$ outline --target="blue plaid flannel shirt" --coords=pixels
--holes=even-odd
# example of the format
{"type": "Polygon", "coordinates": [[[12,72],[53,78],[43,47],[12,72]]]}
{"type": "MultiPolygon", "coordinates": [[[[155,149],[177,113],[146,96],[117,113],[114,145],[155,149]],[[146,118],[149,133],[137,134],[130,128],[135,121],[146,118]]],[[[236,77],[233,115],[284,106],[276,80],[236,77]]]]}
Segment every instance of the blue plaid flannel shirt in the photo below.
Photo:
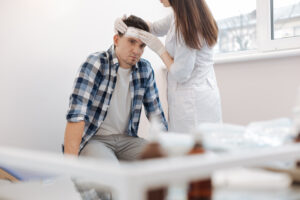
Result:
{"type": "MultiPolygon", "coordinates": [[[[84,132],[80,146],[80,152],[92,136],[94,136],[104,120],[105,120],[117,79],[117,71],[119,67],[118,60],[114,51],[114,46],[112,45],[107,51],[95,53],[89,56],[85,62],[81,66],[76,79],[75,80],[73,91],[70,98],[69,108],[66,117],[67,121],[74,122],[85,121],[85,127],[84,132]]],[[[146,115],[148,119],[154,116],[160,118],[167,131],[168,125],[160,103],[159,97],[153,70],[150,63],[146,60],[141,58],[137,64],[133,66],[130,79],[131,105],[131,112],[127,132],[128,136],[138,137],[137,133],[138,129],[142,106],[144,104],[146,115]]]]}

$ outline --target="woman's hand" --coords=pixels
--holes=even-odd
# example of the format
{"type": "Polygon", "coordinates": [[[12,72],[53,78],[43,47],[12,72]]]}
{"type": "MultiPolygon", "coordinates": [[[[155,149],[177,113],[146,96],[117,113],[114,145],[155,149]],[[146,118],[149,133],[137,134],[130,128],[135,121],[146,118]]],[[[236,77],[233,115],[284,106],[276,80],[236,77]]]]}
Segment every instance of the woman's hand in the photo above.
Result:
{"type": "Polygon", "coordinates": [[[162,42],[155,36],[152,34],[148,32],[141,30],[139,30],[139,39],[143,41],[148,47],[160,56],[167,51],[166,50],[166,49],[162,42]]]}
{"type": "Polygon", "coordinates": [[[174,62],[174,61],[172,57],[170,56],[162,42],[155,36],[152,34],[148,32],[141,30],[139,30],[138,36],[139,34],[139,39],[143,41],[149,48],[159,55],[162,60],[166,66],[169,71],[171,66],[174,62]]]}
{"type": "Polygon", "coordinates": [[[115,33],[118,33],[119,32],[123,34],[127,31],[127,26],[124,22],[123,20],[126,19],[126,15],[125,15],[121,18],[117,18],[114,23],[114,29],[115,33]]]}

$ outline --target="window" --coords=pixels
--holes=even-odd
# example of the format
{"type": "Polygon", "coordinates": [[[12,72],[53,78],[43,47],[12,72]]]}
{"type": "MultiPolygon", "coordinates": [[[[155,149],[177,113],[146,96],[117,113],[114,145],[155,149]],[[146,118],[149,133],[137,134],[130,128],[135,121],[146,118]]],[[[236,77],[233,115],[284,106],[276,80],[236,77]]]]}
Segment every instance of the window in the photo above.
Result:
{"type": "Polygon", "coordinates": [[[278,39],[291,37],[300,36],[299,30],[300,24],[300,0],[273,0],[271,5],[272,11],[273,9],[272,16],[272,29],[273,27],[272,35],[272,39],[278,39]]]}
{"type": "Polygon", "coordinates": [[[223,55],[226,53],[249,52],[262,52],[279,50],[300,48],[300,0],[225,0],[207,0],[208,5],[212,11],[219,27],[219,35],[218,42],[214,49],[217,54],[223,55]]]}
{"type": "Polygon", "coordinates": [[[218,43],[215,48],[216,53],[223,53],[243,51],[248,50],[252,50],[257,48],[256,39],[256,0],[226,0],[228,1],[220,0],[206,0],[215,17],[217,21],[219,29],[219,34],[218,43]],[[220,5],[224,4],[224,6],[220,5]]]}

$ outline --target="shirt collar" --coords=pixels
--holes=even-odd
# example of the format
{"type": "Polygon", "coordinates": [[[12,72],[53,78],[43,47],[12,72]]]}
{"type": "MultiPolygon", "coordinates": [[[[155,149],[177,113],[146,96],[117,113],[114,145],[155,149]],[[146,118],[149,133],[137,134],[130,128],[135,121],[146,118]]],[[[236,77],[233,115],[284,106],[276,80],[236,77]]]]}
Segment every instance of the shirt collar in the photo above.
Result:
{"type": "MultiPolygon", "coordinates": [[[[119,66],[119,62],[115,52],[114,45],[110,45],[112,46],[108,49],[108,52],[110,56],[110,60],[111,60],[113,65],[115,66],[119,66]]],[[[138,69],[138,63],[141,61],[138,61],[133,67],[132,65],[132,69],[138,69]]]]}

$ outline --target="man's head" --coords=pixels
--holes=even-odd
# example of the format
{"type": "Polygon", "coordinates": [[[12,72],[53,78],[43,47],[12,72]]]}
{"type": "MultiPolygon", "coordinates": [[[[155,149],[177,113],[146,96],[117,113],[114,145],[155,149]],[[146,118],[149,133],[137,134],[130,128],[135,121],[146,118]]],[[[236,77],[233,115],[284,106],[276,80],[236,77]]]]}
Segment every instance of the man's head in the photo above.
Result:
{"type": "MultiPolygon", "coordinates": [[[[114,36],[114,39],[115,51],[120,64],[123,67],[128,68],[136,64],[139,60],[143,53],[144,49],[146,45],[139,39],[138,38],[131,35],[123,34],[119,33],[114,36]]],[[[149,28],[146,22],[140,18],[132,15],[127,18],[123,20],[124,22],[127,26],[129,28],[131,27],[143,30],[149,32],[149,28]]]]}

